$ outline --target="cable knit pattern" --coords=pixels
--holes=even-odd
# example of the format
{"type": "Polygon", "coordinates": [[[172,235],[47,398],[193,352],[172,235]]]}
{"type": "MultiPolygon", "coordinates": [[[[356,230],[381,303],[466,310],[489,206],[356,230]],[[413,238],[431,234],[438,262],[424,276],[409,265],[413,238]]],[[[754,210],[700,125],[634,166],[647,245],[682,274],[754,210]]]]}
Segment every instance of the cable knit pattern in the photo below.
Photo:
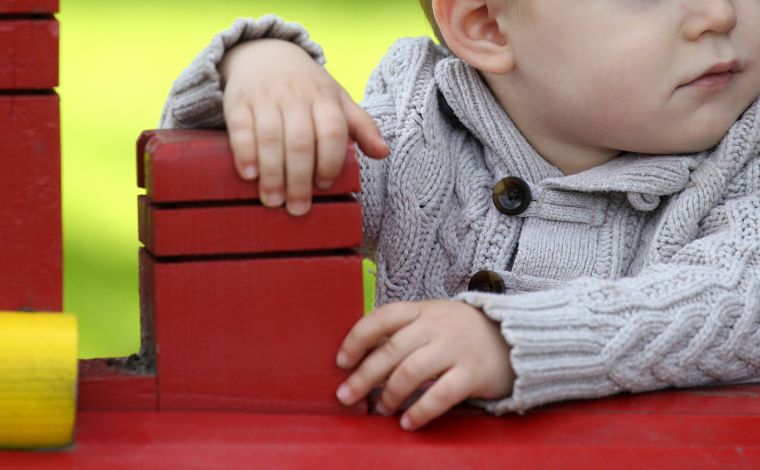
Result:
{"type": "MultiPolygon", "coordinates": [[[[518,377],[511,398],[478,402],[492,412],[522,411],[541,404],[566,399],[601,397],[609,394],[718,383],[751,381],[760,378],[760,102],[750,107],[716,148],[696,154],[658,156],[628,154],[576,175],[566,176],[537,154],[492,95],[475,70],[426,38],[404,39],[394,44],[370,78],[363,106],[375,118],[393,153],[388,159],[378,162],[360,154],[365,252],[377,261],[377,302],[453,297],[479,308],[500,324],[504,337],[512,346],[511,361],[518,377]],[[528,210],[517,216],[505,216],[494,207],[490,194],[495,183],[507,176],[519,177],[529,185],[533,197],[528,210]],[[505,295],[465,292],[470,277],[483,268],[499,273],[507,286],[505,295]]],[[[216,65],[234,41],[303,30],[261,26],[271,19],[243,21],[215,39],[175,84],[164,111],[163,127],[221,125],[221,106],[216,65]],[[258,32],[240,36],[239,30],[258,32]]],[[[297,42],[306,41],[304,33],[297,33],[297,42]]]]}

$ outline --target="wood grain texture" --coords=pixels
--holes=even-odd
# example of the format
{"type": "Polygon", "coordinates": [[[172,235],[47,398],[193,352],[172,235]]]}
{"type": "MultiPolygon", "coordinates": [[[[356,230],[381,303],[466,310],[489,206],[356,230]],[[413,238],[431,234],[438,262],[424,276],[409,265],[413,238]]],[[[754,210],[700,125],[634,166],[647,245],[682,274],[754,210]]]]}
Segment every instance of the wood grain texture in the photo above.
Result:
{"type": "Polygon", "coordinates": [[[0,14],[30,14],[53,13],[58,12],[59,8],[59,0],[0,0],[0,14]]]}
{"type": "Polygon", "coordinates": [[[254,204],[223,206],[167,208],[153,206],[146,197],[139,197],[139,238],[149,251],[156,256],[179,256],[307,251],[329,249],[355,248],[362,244],[361,205],[356,201],[334,202],[315,202],[310,212],[302,217],[292,217],[283,208],[273,209],[254,204]]]}
{"type": "MultiPolygon", "coordinates": [[[[226,132],[219,130],[161,130],[159,131],[145,131],[137,141],[138,186],[146,188],[148,197],[155,203],[233,200],[259,200],[258,185],[241,179],[234,169],[233,159],[226,132]]],[[[348,151],[342,175],[331,189],[314,191],[315,197],[324,196],[345,195],[360,191],[358,163],[351,146],[348,151]]]]}
{"type": "Polygon", "coordinates": [[[79,380],[77,409],[81,411],[157,411],[157,387],[155,374],[131,372],[125,365],[128,361],[126,357],[117,359],[101,359],[79,360],[79,380]]]}
{"type": "Polygon", "coordinates": [[[347,255],[174,262],[158,262],[143,250],[140,258],[142,275],[154,280],[141,299],[144,310],[155,317],[144,322],[155,325],[160,410],[216,410],[273,413],[366,413],[366,406],[346,410],[335,398],[335,391],[347,374],[334,366],[337,349],[348,330],[362,316],[363,304],[361,258],[357,255],[347,255]]]}
{"type": "Polygon", "coordinates": [[[7,468],[58,468],[62,466],[88,468],[139,468],[147,462],[158,468],[263,468],[296,469],[312,468],[384,470],[400,468],[491,469],[521,468],[606,469],[637,469],[711,468],[756,469],[760,460],[760,416],[598,414],[592,413],[538,413],[524,416],[484,417],[446,416],[420,432],[408,434],[399,428],[397,419],[375,417],[272,415],[209,413],[80,413],[78,417],[78,445],[69,451],[56,453],[0,453],[0,466],[7,468]]]}
{"type": "Polygon", "coordinates": [[[62,253],[59,100],[56,94],[28,95],[0,95],[0,173],[4,181],[0,188],[0,218],[3,222],[0,241],[0,309],[34,311],[60,311],[62,307],[62,253]]]}
{"type": "Polygon", "coordinates": [[[50,18],[42,19],[10,19],[0,20],[0,90],[30,90],[51,89],[58,85],[59,51],[59,25],[56,19],[50,18]]]}

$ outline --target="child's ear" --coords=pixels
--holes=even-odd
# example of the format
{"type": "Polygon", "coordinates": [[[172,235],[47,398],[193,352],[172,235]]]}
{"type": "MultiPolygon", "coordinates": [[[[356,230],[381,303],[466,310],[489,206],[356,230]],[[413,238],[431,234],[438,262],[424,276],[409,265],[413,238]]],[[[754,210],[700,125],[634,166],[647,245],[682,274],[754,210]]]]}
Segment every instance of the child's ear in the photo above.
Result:
{"type": "Polygon", "coordinates": [[[498,20],[500,15],[505,14],[505,9],[497,6],[492,0],[433,0],[433,10],[441,34],[450,50],[458,57],[482,72],[494,74],[503,74],[509,72],[514,66],[514,55],[512,44],[507,33],[503,29],[498,20]]]}

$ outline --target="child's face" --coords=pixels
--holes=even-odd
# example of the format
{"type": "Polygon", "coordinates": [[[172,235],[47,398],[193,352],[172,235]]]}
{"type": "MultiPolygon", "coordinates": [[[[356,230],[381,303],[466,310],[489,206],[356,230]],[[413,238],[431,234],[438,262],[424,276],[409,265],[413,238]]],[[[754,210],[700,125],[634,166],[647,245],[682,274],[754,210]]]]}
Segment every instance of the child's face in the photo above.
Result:
{"type": "Polygon", "coordinates": [[[516,58],[516,67],[511,75],[532,102],[529,120],[543,131],[576,145],[645,153],[682,153],[703,150],[716,144],[741,114],[760,93],[760,0],[530,0],[531,14],[528,22],[515,21],[509,28],[516,58]],[[704,76],[712,69],[721,73],[704,76]]]}

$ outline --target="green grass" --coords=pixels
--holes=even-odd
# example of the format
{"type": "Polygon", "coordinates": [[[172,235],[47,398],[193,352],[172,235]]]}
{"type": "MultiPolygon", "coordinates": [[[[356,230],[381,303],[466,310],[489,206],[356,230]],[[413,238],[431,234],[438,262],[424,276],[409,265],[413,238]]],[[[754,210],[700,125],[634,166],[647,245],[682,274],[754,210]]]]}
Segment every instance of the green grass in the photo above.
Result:
{"type": "Polygon", "coordinates": [[[61,22],[61,77],[63,172],[64,260],[64,309],[79,315],[82,357],[125,355],[137,351],[139,343],[136,200],[134,145],[140,131],[156,127],[161,108],[172,81],[217,32],[226,28],[236,17],[257,16],[272,12],[305,25],[327,53],[329,69],[357,100],[361,98],[364,81],[390,44],[399,37],[428,34],[428,28],[415,0],[388,0],[381,2],[360,2],[353,0],[287,1],[242,1],[142,0],[99,2],[64,0],[58,17],[61,22]]]}

